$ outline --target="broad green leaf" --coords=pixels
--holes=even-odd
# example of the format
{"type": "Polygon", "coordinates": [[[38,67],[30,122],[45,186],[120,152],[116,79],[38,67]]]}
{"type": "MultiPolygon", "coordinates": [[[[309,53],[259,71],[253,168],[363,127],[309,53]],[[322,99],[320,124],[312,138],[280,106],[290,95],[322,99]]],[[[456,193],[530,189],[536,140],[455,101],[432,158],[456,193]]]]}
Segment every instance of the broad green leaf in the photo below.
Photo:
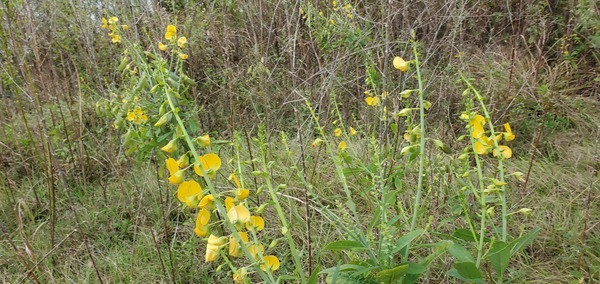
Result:
{"type": "Polygon", "coordinates": [[[406,263],[404,263],[409,265],[409,267],[407,271],[407,274],[411,274],[416,275],[424,273],[426,271],[426,267],[418,263],[410,262],[406,263]]]}
{"type": "Polygon", "coordinates": [[[480,271],[476,266],[477,265],[473,262],[459,262],[454,265],[454,266],[460,275],[466,279],[472,280],[475,279],[481,279],[482,275],[480,271]]]}
{"type": "Polygon", "coordinates": [[[334,251],[344,250],[348,249],[357,250],[362,250],[367,249],[360,242],[352,240],[341,240],[339,241],[335,241],[326,245],[325,248],[326,249],[334,251]]]}
{"type": "Polygon", "coordinates": [[[388,284],[397,283],[406,273],[409,267],[409,265],[408,264],[404,264],[390,269],[380,271],[376,276],[377,280],[386,284],[388,284]]]}
{"type": "Polygon", "coordinates": [[[458,244],[454,243],[448,250],[450,254],[456,258],[458,262],[474,262],[474,259],[466,248],[458,244]]]}
{"type": "Polygon", "coordinates": [[[453,232],[452,236],[463,240],[473,242],[478,241],[479,237],[476,233],[475,236],[470,230],[464,229],[458,229],[453,232]]]}
{"type": "Polygon", "coordinates": [[[497,274],[501,275],[508,266],[510,257],[510,247],[505,243],[501,241],[497,241],[492,244],[487,258],[488,258],[493,268],[497,274]]]}
{"type": "Polygon", "coordinates": [[[456,268],[455,268],[448,270],[447,275],[456,278],[465,282],[472,283],[480,284],[484,284],[486,283],[482,280],[484,279],[469,279],[462,277],[456,268]]]}
{"type": "Polygon", "coordinates": [[[412,231],[404,235],[397,241],[395,246],[391,253],[393,254],[399,251],[403,248],[410,244],[413,240],[423,233],[424,229],[418,229],[413,231],[412,231]]]}
{"type": "Polygon", "coordinates": [[[320,272],[320,268],[318,265],[313,271],[308,279],[308,280],[307,284],[317,284],[318,282],[318,277],[320,272]]]}
{"type": "Polygon", "coordinates": [[[535,228],[527,234],[518,238],[511,242],[511,250],[510,255],[512,256],[516,253],[520,251],[527,246],[532,243],[535,238],[538,234],[540,230],[540,228],[535,228]]]}

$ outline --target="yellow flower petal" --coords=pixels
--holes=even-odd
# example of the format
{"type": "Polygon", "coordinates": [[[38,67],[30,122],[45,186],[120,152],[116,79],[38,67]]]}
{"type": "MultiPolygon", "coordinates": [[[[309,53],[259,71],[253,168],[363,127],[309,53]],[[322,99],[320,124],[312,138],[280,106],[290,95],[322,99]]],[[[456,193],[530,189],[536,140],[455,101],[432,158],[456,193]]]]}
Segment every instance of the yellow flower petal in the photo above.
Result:
{"type": "Polygon", "coordinates": [[[267,268],[273,271],[277,270],[280,266],[280,264],[279,260],[276,256],[270,255],[266,255],[268,256],[264,256],[264,259],[265,263],[260,265],[261,270],[266,271],[267,271],[267,268]]]}
{"type": "Polygon", "coordinates": [[[167,153],[172,153],[177,150],[177,138],[175,138],[168,142],[168,144],[161,148],[161,150],[167,153]]]}
{"type": "Polygon", "coordinates": [[[257,231],[262,231],[260,230],[264,229],[265,223],[264,219],[262,217],[258,216],[252,216],[251,215],[250,220],[246,225],[247,230],[250,231],[254,228],[257,231]]]}
{"type": "Polygon", "coordinates": [[[235,206],[235,202],[234,198],[228,196],[227,198],[226,196],[224,203],[225,203],[226,211],[228,211],[233,207],[235,206]]]}
{"type": "Polygon", "coordinates": [[[341,141],[338,146],[338,149],[341,151],[345,151],[347,147],[346,142],[342,141],[341,141]]]}
{"type": "Polygon", "coordinates": [[[515,135],[512,132],[512,130],[509,124],[510,123],[505,123],[504,126],[506,132],[504,134],[504,139],[507,141],[511,141],[515,139],[515,135]]]}
{"type": "Polygon", "coordinates": [[[177,45],[181,48],[185,48],[185,47],[187,43],[187,38],[185,37],[180,37],[177,41],[177,45]]]}
{"type": "Polygon", "coordinates": [[[210,146],[211,142],[209,134],[205,134],[207,135],[200,136],[196,138],[196,141],[201,147],[205,147],[210,146]]]}
{"type": "Polygon", "coordinates": [[[357,131],[352,127],[349,128],[350,135],[356,135],[357,133],[357,131]]]}
{"type": "Polygon", "coordinates": [[[199,200],[202,196],[202,189],[199,183],[193,180],[183,182],[179,185],[178,190],[177,196],[180,202],[184,203],[189,207],[195,207],[199,200]]]}
{"type": "Polygon", "coordinates": [[[180,170],[176,172],[169,177],[168,180],[171,184],[177,185],[183,182],[184,180],[184,171],[182,170],[180,170]]]}
{"type": "Polygon", "coordinates": [[[248,250],[253,258],[257,258],[258,254],[259,256],[259,251],[260,253],[264,253],[264,246],[260,243],[256,244],[253,244],[249,246],[248,245],[248,250]]]}
{"type": "Polygon", "coordinates": [[[369,96],[365,98],[365,102],[370,106],[375,106],[375,107],[380,105],[380,99],[377,97],[373,97],[369,96]]]}
{"type": "Polygon", "coordinates": [[[210,219],[211,215],[209,211],[203,208],[198,212],[196,220],[196,227],[201,227],[207,225],[210,221],[210,219]]]}
{"type": "Polygon", "coordinates": [[[243,223],[243,224],[247,223],[250,219],[250,212],[244,205],[240,204],[236,206],[235,206],[229,210],[228,209],[227,215],[231,222],[234,223],[243,223]]]}
{"type": "Polygon", "coordinates": [[[176,37],[176,27],[173,25],[168,25],[167,28],[167,30],[165,34],[165,39],[170,40],[174,40],[176,37]]]}
{"type": "Polygon", "coordinates": [[[496,157],[499,155],[498,150],[501,152],[503,157],[506,158],[511,158],[512,156],[512,150],[507,146],[503,145],[499,145],[498,148],[493,150],[493,156],[496,157]]]}
{"type": "Polygon", "coordinates": [[[481,141],[477,141],[474,143],[475,153],[476,153],[480,155],[484,155],[488,153],[489,153],[489,149],[492,148],[481,141]]]}
{"type": "Polygon", "coordinates": [[[222,237],[220,238],[210,234],[206,248],[205,262],[209,262],[214,261],[219,258],[219,254],[220,246],[224,245],[226,242],[226,238],[222,237]]]}
{"type": "MultiPolygon", "coordinates": [[[[243,256],[243,252],[240,244],[237,240],[232,234],[229,239],[229,253],[230,255],[235,257],[239,257],[243,256]]],[[[238,232],[242,240],[246,243],[248,242],[248,234],[245,232],[238,232]]]]}
{"type": "Polygon", "coordinates": [[[202,170],[206,173],[207,173],[209,177],[213,177],[216,176],[216,172],[221,166],[221,160],[218,155],[217,155],[213,153],[209,153],[200,157],[199,158],[199,163],[194,164],[194,171],[197,175],[202,176],[202,170]],[[202,169],[201,171],[200,165],[202,169]]]}
{"type": "Polygon", "coordinates": [[[237,188],[239,189],[234,190],[234,194],[236,195],[236,199],[239,201],[245,199],[249,196],[251,190],[247,189],[237,188]]]}
{"type": "Polygon", "coordinates": [[[208,235],[210,232],[210,227],[208,225],[204,225],[206,226],[196,227],[194,230],[195,234],[200,237],[204,237],[208,235]]]}
{"type": "Polygon", "coordinates": [[[342,134],[342,130],[340,128],[336,128],[334,131],[334,135],[337,137],[338,137],[342,134]]]}
{"type": "Polygon", "coordinates": [[[166,51],[167,50],[167,46],[161,42],[158,42],[158,46],[159,50],[164,51],[166,51]]]}
{"type": "Polygon", "coordinates": [[[188,57],[188,54],[182,53],[184,54],[180,54],[179,57],[181,60],[185,60],[188,59],[189,55],[188,57]]]}
{"type": "Polygon", "coordinates": [[[409,63],[404,60],[403,58],[399,57],[395,57],[393,60],[393,67],[403,72],[405,72],[409,70],[409,63]]]}
{"type": "Polygon", "coordinates": [[[247,274],[248,272],[246,267],[243,267],[238,269],[234,272],[233,277],[234,283],[239,284],[245,283],[247,276],[247,274]]]}
{"type": "Polygon", "coordinates": [[[166,162],[166,166],[170,174],[171,175],[172,175],[180,170],[179,169],[178,163],[175,159],[171,158],[167,158],[165,162],[166,162]]]}
{"type": "Polygon", "coordinates": [[[198,205],[198,207],[208,209],[210,210],[214,208],[214,197],[212,194],[208,194],[201,199],[198,205]]]}

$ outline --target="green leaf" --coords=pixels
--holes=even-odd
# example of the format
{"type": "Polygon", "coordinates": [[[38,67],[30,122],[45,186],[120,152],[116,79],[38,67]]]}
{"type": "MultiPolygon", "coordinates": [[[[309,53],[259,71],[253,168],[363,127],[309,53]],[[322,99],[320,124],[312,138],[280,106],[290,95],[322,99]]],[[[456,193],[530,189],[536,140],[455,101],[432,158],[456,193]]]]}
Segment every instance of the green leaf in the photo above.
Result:
{"type": "Polygon", "coordinates": [[[307,284],[317,284],[318,282],[318,277],[320,272],[320,268],[318,265],[313,271],[308,279],[308,280],[307,284]]]}
{"type": "Polygon", "coordinates": [[[480,271],[476,266],[477,265],[473,262],[459,262],[454,265],[454,266],[460,275],[466,279],[472,280],[475,279],[481,279],[482,275],[480,271]]]}
{"type": "Polygon", "coordinates": [[[423,273],[426,271],[426,267],[418,263],[410,262],[408,262],[409,268],[408,267],[407,274],[409,274],[418,275],[423,273]]]}
{"type": "Polygon", "coordinates": [[[510,255],[512,256],[516,253],[520,251],[527,246],[532,243],[535,238],[538,234],[540,230],[540,228],[535,228],[527,234],[516,239],[511,242],[511,250],[510,255]]]}
{"type": "Polygon", "coordinates": [[[508,267],[509,261],[511,255],[510,248],[507,244],[501,241],[497,241],[492,244],[489,253],[487,257],[496,273],[499,275],[503,273],[506,268],[508,267]]]}
{"type": "Polygon", "coordinates": [[[480,284],[484,284],[486,283],[482,280],[484,279],[468,279],[461,276],[457,269],[453,268],[454,269],[450,269],[447,273],[448,276],[454,277],[465,282],[480,284]]]}
{"type": "Polygon", "coordinates": [[[470,230],[464,229],[458,229],[453,232],[452,236],[459,239],[467,241],[472,242],[478,241],[479,237],[478,233],[474,235],[470,230]]]}
{"type": "Polygon", "coordinates": [[[377,280],[370,276],[357,275],[353,275],[349,273],[339,272],[335,274],[330,274],[326,279],[326,283],[331,284],[379,284],[377,280]]]}
{"type": "Polygon", "coordinates": [[[348,249],[357,250],[363,250],[367,249],[362,245],[362,243],[357,241],[351,240],[342,240],[340,241],[335,241],[326,245],[325,248],[326,249],[334,251],[344,250],[348,249]]]}
{"type": "Polygon", "coordinates": [[[378,281],[388,284],[396,283],[406,274],[409,267],[408,263],[403,265],[400,265],[390,269],[380,271],[377,275],[376,277],[378,281]]]}
{"type": "Polygon", "coordinates": [[[450,254],[456,258],[458,262],[474,262],[474,259],[466,248],[458,244],[454,243],[448,250],[450,254]]]}
{"type": "Polygon", "coordinates": [[[412,231],[402,236],[396,243],[395,247],[392,251],[391,254],[393,254],[399,251],[403,248],[410,244],[413,240],[423,233],[424,229],[419,229],[412,231]]]}
{"type": "Polygon", "coordinates": [[[365,172],[366,171],[362,168],[355,167],[353,168],[344,168],[343,171],[344,175],[349,176],[360,174],[364,174],[365,172]]]}

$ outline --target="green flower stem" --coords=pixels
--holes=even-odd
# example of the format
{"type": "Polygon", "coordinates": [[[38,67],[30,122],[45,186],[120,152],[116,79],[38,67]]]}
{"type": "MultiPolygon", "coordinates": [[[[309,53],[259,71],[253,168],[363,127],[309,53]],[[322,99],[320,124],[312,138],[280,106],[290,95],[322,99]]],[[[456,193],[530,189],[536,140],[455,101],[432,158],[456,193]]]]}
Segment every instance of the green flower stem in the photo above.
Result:
{"type": "MultiPolygon", "coordinates": [[[[481,210],[481,215],[480,234],[478,243],[477,248],[477,252],[476,267],[480,267],[482,256],[484,240],[485,232],[485,226],[487,214],[487,210],[485,200],[485,193],[484,180],[482,170],[481,160],[479,159],[478,154],[474,153],[476,164],[478,181],[480,193],[479,199],[481,210]]],[[[475,151],[475,141],[471,136],[471,142],[473,150],[475,151]]]]}
{"type": "MultiPolygon", "coordinates": [[[[175,105],[172,95],[166,92],[168,103],[179,126],[184,136],[186,142],[196,162],[199,162],[199,156],[194,144],[189,135],[182,120],[178,114],[178,109],[175,105]]],[[[223,204],[219,198],[214,199],[219,214],[225,219],[225,222],[235,238],[237,240],[248,259],[253,259],[253,257],[234,225],[230,220],[223,204]]],[[[258,261],[254,265],[256,270],[263,280],[267,281],[271,281],[271,283],[276,283],[271,271],[272,270],[267,270],[268,274],[261,270],[258,261]]],[[[214,185],[202,167],[199,167],[210,192],[213,196],[217,197],[218,193],[214,185]]]]}
{"type": "MultiPolygon", "coordinates": [[[[419,99],[420,121],[420,140],[419,145],[420,149],[419,156],[419,166],[417,190],[412,218],[410,227],[410,231],[414,230],[416,226],[416,222],[420,205],[420,201],[422,193],[423,183],[423,176],[425,160],[425,119],[424,96],[424,92],[423,81],[421,76],[420,67],[419,56],[416,43],[414,41],[414,30],[413,33],[413,53],[415,57],[415,67],[417,75],[418,84],[419,88],[419,99]]],[[[410,243],[406,248],[403,261],[407,261],[409,253],[410,243]]]]}
{"type": "MultiPolygon", "coordinates": [[[[498,145],[498,141],[495,139],[496,133],[489,113],[481,95],[464,76],[460,73],[462,80],[466,83],[470,90],[471,90],[475,93],[476,97],[480,104],[490,128],[491,137],[494,142],[494,148],[499,154],[497,158],[498,162],[497,168],[499,172],[499,179],[503,185],[505,182],[505,176],[503,162],[503,156],[500,151],[498,145]]],[[[500,186],[500,191],[502,222],[502,231],[501,240],[506,243],[507,237],[507,212],[506,191],[505,193],[506,188],[505,185],[500,186]]]]}

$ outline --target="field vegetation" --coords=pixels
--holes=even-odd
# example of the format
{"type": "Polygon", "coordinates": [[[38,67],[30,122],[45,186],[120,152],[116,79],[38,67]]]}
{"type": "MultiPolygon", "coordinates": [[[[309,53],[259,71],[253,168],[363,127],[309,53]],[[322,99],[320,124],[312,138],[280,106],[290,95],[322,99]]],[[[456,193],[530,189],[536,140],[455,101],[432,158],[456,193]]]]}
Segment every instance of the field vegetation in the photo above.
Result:
{"type": "Polygon", "coordinates": [[[600,275],[600,160],[600,6],[593,0],[561,1],[428,0],[378,1],[325,1],[69,0],[2,0],[0,8],[0,279],[4,283],[585,283],[599,283],[600,275]]]}

